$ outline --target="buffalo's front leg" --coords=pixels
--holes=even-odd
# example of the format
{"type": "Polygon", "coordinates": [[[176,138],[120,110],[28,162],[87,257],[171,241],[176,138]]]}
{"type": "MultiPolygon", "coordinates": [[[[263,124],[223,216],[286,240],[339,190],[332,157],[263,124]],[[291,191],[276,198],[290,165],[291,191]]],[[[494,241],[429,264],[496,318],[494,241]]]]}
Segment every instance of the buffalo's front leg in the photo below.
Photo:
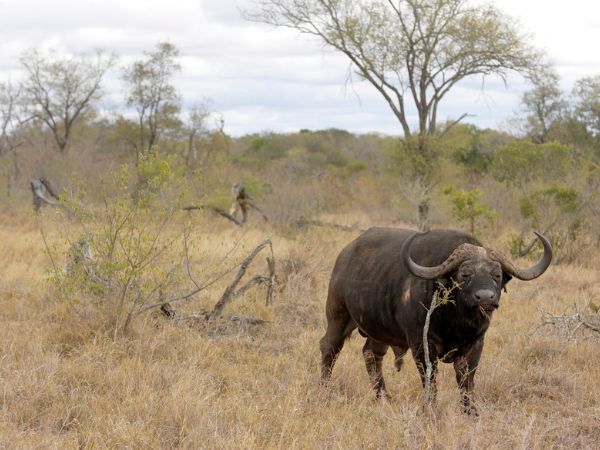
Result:
{"type": "Polygon", "coordinates": [[[387,351],[389,346],[381,343],[370,338],[367,338],[363,349],[363,354],[370,381],[376,393],[376,397],[379,399],[383,397],[389,398],[389,394],[387,393],[382,372],[382,361],[387,351]]]}
{"type": "Polygon", "coordinates": [[[408,347],[392,346],[392,349],[395,357],[394,361],[394,365],[397,371],[401,371],[401,369],[403,365],[403,358],[407,351],[408,351],[408,347]]]}
{"type": "Polygon", "coordinates": [[[483,337],[475,343],[475,345],[464,355],[456,358],[454,362],[454,367],[458,386],[461,391],[461,398],[463,410],[466,414],[478,416],[477,408],[473,405],[474,401],[474,396],[473,394],[475,373],[479,362],[483,347],[483,337]]]}

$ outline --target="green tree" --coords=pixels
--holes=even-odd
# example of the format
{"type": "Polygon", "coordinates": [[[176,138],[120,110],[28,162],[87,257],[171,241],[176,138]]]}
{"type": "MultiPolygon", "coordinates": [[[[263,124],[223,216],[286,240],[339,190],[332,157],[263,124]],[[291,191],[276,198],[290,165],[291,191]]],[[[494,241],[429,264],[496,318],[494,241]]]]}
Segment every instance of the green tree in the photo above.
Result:
{"type": "Polygon", "coordinates": [[[180,53],[178,48],[168,42],[162,42],[157,44],[154,52],[145,52],[146,58],[133,63],[123,71],[122,78],[126,85],[127,92],[126,97],[127,106],[134,108],[137,114],[138,128],[138,143],[135,148],[137,161],[139,163],[139,157],[145,158],[151,153],[155,153],[155,146],[163,133],[181,125],[178,115],[180,111],[180,97],[172,82],[172,77],[181,70],[177,59],[180,53]]]}
{"type": "Polygon", "coordinates": [[[518,141],[501,147],[497,149],[490,165],[491,173],[496,180],[518,187],[523,191],[529,183],[538,179],[553,182],[566,176],[573,169],[575,151],[573,147],[554,142],[542,144],[537,144],[527,141],[518,141]]]}
{"type": "Polygon", "coordinates": [[[448,186],[443,191],[445,195],[449,197],[452,205],[452,211],[454,216],[458,221],[468,225],[471,234],[475,234],[475,226],[477,218],[484,218],[493,223],[497,216],[496,212],[481,200],[483,193],[478,189],[466,190],[457,188],[453,186],[448,186]]]}
{"type": "Polygon", "coordinates": [[[481,129],[473,125],[462,124],[455,127],[440,140],[439,146],[447,151],[451,156],[453,161],[463,166],[467,169],[465,175],[474,183],[478,182],[483,174],[487,174],[494,154],[498,148],[517,140],[511,135],[491,129],[481,129]]]}
{"type": "Polygon", "coordinates": [[[527,43],[514,22],[491,5],[471,6],[464,0],[374,0],[365,2],[360,0],[258,0],[258,10],[247,15],[250,19],[284,27],[294,28],[302,33],[318,37],[321,41],[345,55],[360,78],[370,83],[384,99],[401,126],[404,137],[404,147],[408,154],[414,177],[421,186],[422,197],[418,207],[421,225],[426,221],[435,154],[432,142],[438,135],[438,110],[443,100],[456,84],[468,77],[496,75],[504,79],[510,70],[527,71],[537,62],[539,56],[527,43]],[[416,124],[410,121],[416,110],[416,124]]]}
{"type": "Polygon", "coordinates": [[[73,127],[82,116],[91,111],[94,102],[98,101],[102,97],[101,83],[105,74],[114,64],[116,60],[114,55],[105,56],[102,52],[98,52],[94,55],[84,55],[73,57],[58,57],[54,52],[44,56],[36,50],[29,50],[21,55],[20,61],[25,71],[25,79],[23,83],[23,91],[24,99],[30,109],[29,114],[43,123],[51,131],[61,153],[66,153],[73,127]]]}

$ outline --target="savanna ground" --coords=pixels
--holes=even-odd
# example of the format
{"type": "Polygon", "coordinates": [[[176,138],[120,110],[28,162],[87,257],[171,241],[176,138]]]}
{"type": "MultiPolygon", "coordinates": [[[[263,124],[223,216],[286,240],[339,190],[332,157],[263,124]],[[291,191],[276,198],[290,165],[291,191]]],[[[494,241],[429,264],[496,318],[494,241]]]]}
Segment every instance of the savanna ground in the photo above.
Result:
{"type": "MultiPolygon", "coordinates": [[[[273,240],[281,283],[273,307],[265,307],[264,288],[256,288],[227,306],[221,322],[209,328],[198,323],[177,324],[148,313],[137,318],[128,334],[117,337],[103,331],[101,314],[78,314],[57,299],[48,280],[48,260],[39,230],[39,220],[28,214],[3,213],[0,219],[0,252],[3,261],[0,282],[0,448],[446,448],[451,449],[474,448],[597,448],[600,437],[600,357],[598,336],[583,333],[570,340],[550,330],[531,334],[540,322],[540,309],[559,314],[578,304],[582,307],[600,299],[600,272],[588,265],[554,265],[539,279],[529,282],[512,281],[493,319],[476,379],[479,418],[462,415],[451,365],[441,364],[438,399],[433,418],[421,413],[422,389],[414,364],[409,356],[401,373],[395,373],[390,355],[383,363],[392,400],[378,403],[370,389],[361,351],[363,340],[357,333],[346,344],[335,367],[330,388],[319,386],[319,340],[325,329],[324,306],[328,280],[337,253],[359,233],[313,227],[288,235],[256,223],[243,229],[207,215],[193,215],[195,240],[191,258],[195,271],[226,258],[230,265],[240,261],[253,247],[268,236],[273,240]],[[238,314],[268,319],[267,324],[245,327],[226,318],[238,314]]],[[[191,312],[213,306],[229,279],[224,280],[178,308],[191,312]]],[[[357,222],[364,227],[372,225],[365,216],[328,217],[343,224],[357,222]]],[[[500,236],[491,244],[505,250],[508,242],[500,236]]],[[[264,255],[253,263],[262,270],[264,255]]],[[[57,236],[49,229],[49,241],[57,236]]],[[[42,219],[53,214],[45,209],[42,219]]]]}

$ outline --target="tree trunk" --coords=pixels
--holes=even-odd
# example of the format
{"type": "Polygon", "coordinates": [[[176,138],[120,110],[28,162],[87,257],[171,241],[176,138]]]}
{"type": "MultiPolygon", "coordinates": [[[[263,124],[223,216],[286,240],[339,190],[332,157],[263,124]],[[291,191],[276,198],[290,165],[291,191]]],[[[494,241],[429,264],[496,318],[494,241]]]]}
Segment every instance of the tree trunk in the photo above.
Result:
{"type": "Polygon", "coordinates": [[[13,161],[12,160],[13,166],[13,170],[11,175],[10,172],[7,176],[7,197],[11,197],[13,189],[17,184],[20,177],[20,168],[18,164],[18,157],[16,149],[12,151],[13,161]]]}
{"type": "Polygon", "coordinates": [[[428,195],[421,199],[418,205],[418,223],[419,231],[424,232],[429,230],[430,206],[430,200],[428,195]]]}

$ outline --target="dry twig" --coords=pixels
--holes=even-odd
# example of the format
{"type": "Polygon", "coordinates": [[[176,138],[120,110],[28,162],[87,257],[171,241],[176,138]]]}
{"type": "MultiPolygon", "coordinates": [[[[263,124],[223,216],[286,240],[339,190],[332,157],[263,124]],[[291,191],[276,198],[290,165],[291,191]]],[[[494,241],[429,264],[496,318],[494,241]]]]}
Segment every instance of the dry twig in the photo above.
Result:
{"type": "Polygon", "coordinates": [[[423,345],[425,364],[425,372],[424,395],[423,401],[425,410],[431,405],[431,381],[433,373],[433,365],[431,361],[429,353],[428,334],[431,316],[439,304],[439,297],[438,292],[435,292],[432,299],[430,306],[427,311],[426,317],[423,329],[423,345]]]}
{"type": "Polygon", "coordinates": [[[186,248],[186,267],[188,271],[188,276],[195,285],[195,289],[183,295],[146,306],[137,313],[141,313],[158,307],[162,308],[169,303],[169,309],[171,304],[185,301],[214,284],[237,267],[239,267],[238,271],[233,281],[225,290],[217,303],[209,314],[204,312],[198,313],[208,320],[211,320],[221,315],[223,309],[227,303],[244,293],[256,285],[266,283],[267,287],[266,304],[270,306],[273,302],[275,288],[277,281],[275,270],[275,260],[272,243],[270,239],[265,240],[254,249],[242,262],[239,266],[235,266],[229,269],[215,278],[201,285],[192,277],[189,259],[189,252],[187,246],[187,238],[184,233],[184,244],[186,248]],[[267,262],[269,271],[268,275],[257,275],[252,278],[241,287],[236,289],[242,278],[245,274],[248,267],[257,255],[268,245],[271,257],[267,257],[267,262]]]}
{"type": "Polygon", "coordinates": [[[448,303],[452,303],[451,294],[455,289],[460,289],[459,285],[455,283],[449,288],[439,283],[438,289],[434,292],[431,303],[427,311],[425,322],[423,328],[422,338],[425,364],[425,374],[423,408],[428,411],[434,397],[434,386],[432,386],[432,381],[433,373],[435,369],[429,353],[428,333],[430,324],[431,317],[436,308],[437,308],[448,303]]]}
{"type": "Polygon", "coordinates": [[[550,328],[562,337],[569,339],[575,338],[576,334],[581,331],[586,329],[596,333],[600,333],[600,314],[590,315],[582,314],[578,305],[574,303],[572,312],[560,315],[556,315],[540,309],[541,317],[541,321],[529,335],[536,335],[540,330],[550,328]]]}

